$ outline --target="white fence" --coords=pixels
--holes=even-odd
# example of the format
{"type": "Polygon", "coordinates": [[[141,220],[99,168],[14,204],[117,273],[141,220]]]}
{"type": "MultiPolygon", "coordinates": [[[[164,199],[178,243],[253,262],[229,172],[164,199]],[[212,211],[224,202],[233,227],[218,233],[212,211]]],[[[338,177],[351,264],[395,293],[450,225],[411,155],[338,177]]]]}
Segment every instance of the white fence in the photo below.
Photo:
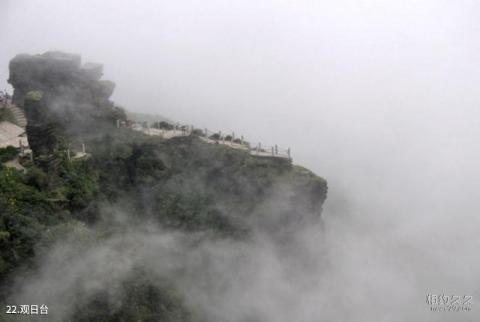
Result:
{"type": "Polygon", "coordinates": [[[238,136],[234,132],[230,133],[220,132],[222,131],[213,132],[205,128],[203,130],[194,128],[193,125],[168,124],[164,123],[162,129],[157,122],[157,127],[150,127],[145,121],[143,124],[137,123],[132,123],[129,125],[123,122],[117,121],[117,127],[123,127],[125,126],[148,135],[160,136],[165,139],[169,139],[174,137],[194,135],[197,136],[207,143],[226,145],[236,149],[248,150],[251,155],[266,157],[274,157],[285,158],[291,160],[291,153],[290,148],[282,148],[277,145],[269,146],[259,143],[253,147],[248,141],[246,141],[242,135],[238,136]]]}
{"type": "Polygon", "coordinates": [[[249,150],[252,155],[286,158],[291,159],[291,153],[290,148],[285,149],[278,146],[279,145],[269,146],[263,145],[259,143],[255,146],[252,147],[250,143],[245,140],[243,136],[236,136],[234,132],[230,133],[214,132],[209,131],[208,129],[204,129],[199,136],[200,136],[210,141],[214,141],[216,143],[227,145],[237,148],[249,150]]]}

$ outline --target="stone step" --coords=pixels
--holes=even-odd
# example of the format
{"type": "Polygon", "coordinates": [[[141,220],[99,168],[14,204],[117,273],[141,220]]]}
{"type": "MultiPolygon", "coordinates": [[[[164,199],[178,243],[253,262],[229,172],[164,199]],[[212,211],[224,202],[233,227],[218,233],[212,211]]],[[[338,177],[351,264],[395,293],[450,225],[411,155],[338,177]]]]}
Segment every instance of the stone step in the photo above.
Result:
{"type": "Polygon", "coordinates": [[[19,126],[24,127],[27,125],[27,120],[24,113],[20,108],[15,105],[11,104],[8,104],[7,107],[15,118],[19,126]]]}

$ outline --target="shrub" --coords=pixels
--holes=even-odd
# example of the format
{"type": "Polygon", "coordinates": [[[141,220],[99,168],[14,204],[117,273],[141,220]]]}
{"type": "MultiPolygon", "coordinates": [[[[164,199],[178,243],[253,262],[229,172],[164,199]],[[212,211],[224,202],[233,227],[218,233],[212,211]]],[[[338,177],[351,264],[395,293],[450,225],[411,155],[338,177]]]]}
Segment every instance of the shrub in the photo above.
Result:
{"type": "Polygon", "coordinates": [[[48,184],[48,177],[46,173],[41,169],[35,166],[31,166],[29,170],[25,176],[25,182],[26,184],[34,187],[40,190],[42,189],[46,189],[48,184]]]}
{"type": "Polygon", "coordinates": [[[159,122],[157,122],[158,124],[158,128],[168,130],[172,130],[174,129],[174,125],[171,124],[167,122],[163,121],[159,122]]]}
{"type": "Polygon", "coordinates": [[[27,100],[40,101],[43,97],[43,92],[39,90],[32,90],[34,91],[30,91],[26,94],[25,99],[27,100]]]}
{"type": "Polygon", "coordinates": [[[203,136],[201,137],[205,136],[204,132],[202,130],[198,129],[194,129],[191,133],[192,135],[199,136],[203,136]]]}
{"type": "Polygon", "coordinates": [[[9,146],[5,148],[0,148],[0,162],[5,162],[9,161],[13,159],[18,155],[18,149],[12,146],[9,146]]]}

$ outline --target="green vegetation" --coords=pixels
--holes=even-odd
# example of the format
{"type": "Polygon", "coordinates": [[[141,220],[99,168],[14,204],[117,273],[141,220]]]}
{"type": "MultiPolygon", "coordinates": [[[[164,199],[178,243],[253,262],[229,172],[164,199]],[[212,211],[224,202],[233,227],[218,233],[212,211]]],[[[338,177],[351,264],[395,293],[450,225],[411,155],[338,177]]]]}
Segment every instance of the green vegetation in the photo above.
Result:
{"type": "MultiPolygon", "coordinates": [[[[24,163],[26,173],[3,167],[0,173],[0,207],[5,218],[19,218],[28,223],[26,227],[42,224],[57,224],[67,220],[83,220],[89,223],[94,223],[100,220],[99,206],[104,202],[125,204],[137,218],[152,217],[160,223],[173,228],[185,230],[208,230],[224,236],[240,236],[249,230],[242,219],[252,215],[256,204],[260,203],[277,181],[287,176],[296,176],[287,160],[280,159],[256,158],[243,151],[205,143],[194,137],[181,137],[169,140],[144,136],[126,129],[120,129],[115,135],[106,135],[89,142],[92,158],[83,161],[69,162],[64,154],[56,154],[54,173],[50,167],[49,172],[29,162],[24,163]]],[[[34,255],[30,243],[24,244],[17,239],[37,239],[38,235],[26,236],[10,231],[7,224],[3,238],[28,249],[18,253],[34,255]]],[[[0,153],[8,159],[17,153],[11,149],[2,149],[0,153]]],[[[10,250],[5,249],[5,260],[9,259],[10,250]]],[[[310,174],[308,179],[314,183],[314,175],[310,174]]],[[[37,232],[42,231],[41,227],[30,229],[37,232]]]]}
{"type": "Polygon", "coordinates": [[[64,159],[60,159],[60,169],[55,175],[45,173],[42,169],[28,162],[23,164],[27,169],[26,173],[8,167],[0,166],[0,276],[1,280],[14,268],[30,261],[34,255],[34,246],[39,240],[46,226],[54,226],[69,220],[74,220],[72,213],[78,209],[82,209],[92,201],[97,191],[96,174],[86,163],[71,163],[64,159]]]}
{"type": "Polygon", "coordinates": [[[191,135],[203,137],[205,136],[205,133],[200,129],[193,129],[193,132],[192,130],[191,135]]]}
{"type": "Polygon", "coordinates": [[[159,121],[161,122],[157,122],[153,123],[153,127],[155,128],[167,130],[173,130],[175,126],[169,123],[164,121],[159,121]]]}
{"type": "Polygon", "coordinates": [[[152,285],[151,281],[148,277],[152,273],[136,268],[122,284],[119,291],[125,295],[121,297],[120,303],[114,303],[106,290],[99,291],[92,296],[89,296],[87,302],[77,306],[72,316],[73,321],[98,321],[104,322],[131,321],[151,321],[182,322],[195,321],[186,308],[181,298],[176,292],[173,286],[167,281],[157,278],[157,285],[152,285]]]}
{"type": "Polygon", "coordinates": [[[33,90],[28,92],[25,97],[26,100],[39,101],[42,99],[44,94],[43,93],[41,90],[33,90]]]}
{"type": "Polygon", "coordinates": [[[5,148],[0,148],[0,163],[3,163],[14,159],[18,154],[19,153],[17,149],[12,146],[9,146],[5,148]]]}
{"type": "MultiPolygon", "coordinates": [[[[116,205],[129,215],[132,222],[153,221],[164,227],[189,232],[207,232],[211,236],[236,239],[249,237],[251,229],[249,220],[272,211],[264,201],[275,195],[277,184],[288,184],[293,190],[291,208],[285,207],[279,211],[279,216],[291,216],[299,205],[315,213],[321,205],[326,186],[324,181],[305,169],[293,167],[288,160],[277,158],[258,158],[245,151],[233,149],[226,146],[205,143],[195,136],[181,137],[165,140],[126,129],[120,129],[88,140],[90,158],[77,161],[68,161],[64,153],[56,153],[49,160],[47,168],[25,161],[26,173],[3,167],[0,171],[0,280],[5,285],[22,266],[29,271],[35,270],[35,257],[46,252],[52,244],[74,234],[80,245],[101,244],[103,236],[109,236],[111,228],[108,223],[112,215],[108,213],[109,205],[116,205]],[[97,235],[75,230],[79,221],[96,228],[97,235]]],[[[151,285],[141,274],[123,281],[121,293],[125,295],[119,304],[101,291],[77,304],[74,321],[118,321],[120,316],[133,321],[190,321],[194,320],[171,284],[151,285]]]]}
{"type": "Polygon", "coordinates": [[[214,140],[219,140],[221,139],[220,134],[216,133],[212,134],[209,138],[209,139],[214,140]]]}
{"type": "MultiPolygon", "coordinates": [[[[247,153],[222,146],[207,144],[192,136],[164,140],[154,137],[148,137],[126,129],[120,129],[112,134],[102,136],[89,141],[92,157],[81,161],[68,161],[64,153],[57,153],[51,157],[49,164],[56,164],[47,168],[25,161],[26,173],[2,166],[0,174],[0,278],[4,285],[21,266],[33,271],[36,254],[47,253],[51,244],[73,233],[74,222],[80,221],[100,227],[97,243],[101,243],[101,236],[109,233],[108,225],[103,225],[102,205],[120,204],[123,210],[131,215],[134,221],[154,220],[163,226],[188,231],[204,231],[220,237],[233,238],[243,238],[249,234],[249,226],[245,220],[255,212],[255,208],[265,197],[278,177],[290,172],[291,164],[256,159],[247,153]]],[[[120,315],[141,321],[161,317],[166,321],[189,321],[190,316],[182,306],[181,301],[168,287],[151,285],[138,279],[129,279],[123,285],[126,297],[119,308],[113,308],[108,299],[100,293],[78,307],[78,321],[91,321],[98,314],[96,321],[115,321],[120,315]]]]}

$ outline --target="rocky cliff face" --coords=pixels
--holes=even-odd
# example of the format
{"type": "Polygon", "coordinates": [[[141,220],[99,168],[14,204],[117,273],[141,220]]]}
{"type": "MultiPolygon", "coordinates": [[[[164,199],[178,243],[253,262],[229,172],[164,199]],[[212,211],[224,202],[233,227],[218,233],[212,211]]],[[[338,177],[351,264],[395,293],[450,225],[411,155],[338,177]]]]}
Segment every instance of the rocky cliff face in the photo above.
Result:
{"type": "Polygon", "coordinates": [[[81,65],[81,56],[59,52],[48,52],[41,55],[30,55],[24,54],[18,55],[12,59],[9,66],[10,70],[9,82],[14,87],[13,102],[24,109],[27,119],[27,132],[32,150],[36,156],[49,154],[56,148],[63,145],[76,144],[84,140],[84,136],[95,134],[103,127],[113,127],[117,119],[125,119],[125,114],[120,109],[116,108],[109,99],[115,89],[115,84],[107,80],[101,80],[103,66],[98,64],[88,63],[81,65]]]}

